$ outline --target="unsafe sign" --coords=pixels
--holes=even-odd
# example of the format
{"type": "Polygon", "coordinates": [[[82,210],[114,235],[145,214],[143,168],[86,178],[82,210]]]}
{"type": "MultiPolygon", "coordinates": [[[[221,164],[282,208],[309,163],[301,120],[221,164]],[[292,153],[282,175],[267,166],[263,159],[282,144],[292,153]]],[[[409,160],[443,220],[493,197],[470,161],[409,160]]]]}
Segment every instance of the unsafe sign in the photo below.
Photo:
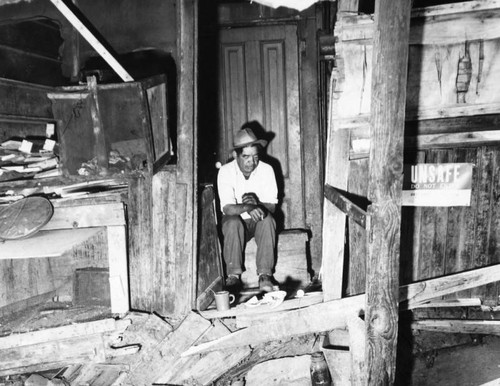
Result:
{"type": "Polygon", "coordinates": [[[471,197],[472,177],[473,164],[467,163],[448,163],[444,164],[426,164],[404,165],[403,189],[402,194],[402,206],[470,206],[471,197]]]}

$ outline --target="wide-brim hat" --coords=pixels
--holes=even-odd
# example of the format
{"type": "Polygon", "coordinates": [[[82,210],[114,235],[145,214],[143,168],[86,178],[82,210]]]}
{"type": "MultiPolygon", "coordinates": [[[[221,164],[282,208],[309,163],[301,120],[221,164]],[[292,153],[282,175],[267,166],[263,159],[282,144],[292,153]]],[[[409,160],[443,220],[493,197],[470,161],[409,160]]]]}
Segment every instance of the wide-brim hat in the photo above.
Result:
{"type": "Polygon", "coordinates": [[[250,128],[245,128],[238,131],[235,135],[233,139],[233,149],[235,149],[257,144],[261,145],[262,147],[266,146],[268,142],[263,139],[258,139],[250,128]]]}

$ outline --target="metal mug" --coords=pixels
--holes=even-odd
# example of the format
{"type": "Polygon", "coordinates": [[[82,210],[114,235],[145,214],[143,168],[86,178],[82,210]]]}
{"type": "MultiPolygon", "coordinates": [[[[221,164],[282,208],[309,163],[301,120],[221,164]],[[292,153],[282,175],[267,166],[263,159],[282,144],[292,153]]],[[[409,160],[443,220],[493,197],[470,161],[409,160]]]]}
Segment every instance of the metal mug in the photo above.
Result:
{"type": "Polygon", "coordinates": [[[214,293],[217,311],[225,311],[230,309],[230,305],[235,301],[235,296],[227,291],[219,291],[214,293]]]}

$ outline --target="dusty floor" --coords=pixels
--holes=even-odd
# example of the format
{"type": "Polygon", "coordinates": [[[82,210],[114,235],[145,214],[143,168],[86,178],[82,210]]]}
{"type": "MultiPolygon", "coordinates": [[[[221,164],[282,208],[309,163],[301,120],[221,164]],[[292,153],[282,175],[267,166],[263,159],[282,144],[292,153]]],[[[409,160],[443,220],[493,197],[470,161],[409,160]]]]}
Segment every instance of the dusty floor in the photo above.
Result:
{"type": "Polygon", "coordinates": [[[477,344],[473,345],[461,346],[439,350],[431,356],[418,357],[414,363],[413,379],[412,382],[408,381],[407,385],[418,386],[428,385],[443,386],[478,386],[488,383],[488,386],[500,385],[500,337],[492,336],[487,336],[477,340],[477,344]]]}

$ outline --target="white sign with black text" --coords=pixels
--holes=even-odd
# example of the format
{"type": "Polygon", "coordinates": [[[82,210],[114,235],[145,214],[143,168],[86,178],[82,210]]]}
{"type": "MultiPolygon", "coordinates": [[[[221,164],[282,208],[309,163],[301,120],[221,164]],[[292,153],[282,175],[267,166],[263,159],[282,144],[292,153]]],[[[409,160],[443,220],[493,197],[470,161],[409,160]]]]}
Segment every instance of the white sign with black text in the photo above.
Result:
{"type": "Polygon", "coordinates": [[[471,197],[472,177],[473,164],[467,163],[444,163],[440,164],[426,164],[404,165],[403,189],[402,194],[402,206],[470,206],[471,197]]]}

